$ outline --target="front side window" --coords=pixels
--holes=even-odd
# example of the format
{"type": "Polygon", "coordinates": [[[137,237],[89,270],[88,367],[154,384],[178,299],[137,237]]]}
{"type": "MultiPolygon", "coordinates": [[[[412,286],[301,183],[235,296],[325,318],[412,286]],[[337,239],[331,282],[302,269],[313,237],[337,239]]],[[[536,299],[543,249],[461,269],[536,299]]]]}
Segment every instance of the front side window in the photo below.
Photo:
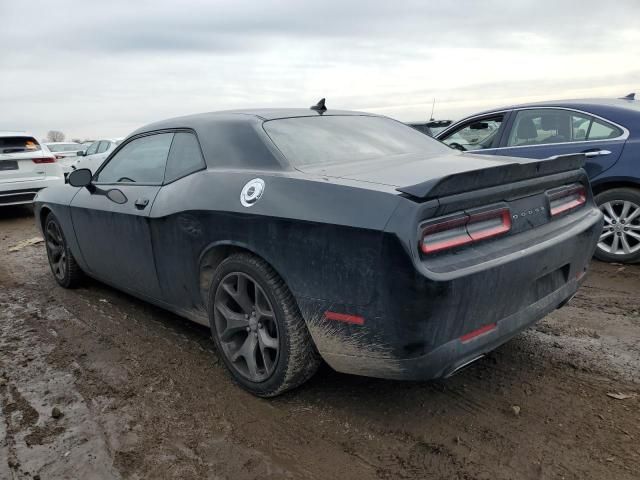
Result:
{"type": "Polygon", "coordinates": [[[169,154],[165,175],[165,183],[171,182],[203,168],[205,165],[197,138],[194,134],[185,132],[176,132],[174,137],[169,154]]]}
{"type": "Polygon", "coordinates": [[[301,167],[371,161],[382,158],[418,153],[427,155],[432,154],[447,153],[447,148],[433,139],[402,123],[383,117],[352,115],[328,115],[322,116],[277,119],[264,122],[263,128],[277,147],[290,162],[301,167]]]}
{"type": "Polygon", "coordinates": [[[470,151],[491,148],[502,123],[504,116],[500,115],[498,116],[479,120],[475,120],[470,123],[463,126],[441,140],[446,144],[454,148],[465,151],[470,151]]]}
{"type": "Polygon", "coordinates": [[[89,147],[86,152],[86,155],[91,155],[96,153],[100,142],[93,142],[89,147]]]}
{"type": "Polygon", "coordinates": [[[117,183],[124,182],[160,185],[163,180],[167,158],[174,133],[161,133],[142,137],[132,140],[120,149],[98,173],[97,182],[102,183],[117,183]]]}
{"type": "Polygon", "coordinates": [[[96,153],[103,153],[107,151],[109,149],[111,142],[107,141],[100,141],[98,148],[96,153]]]}

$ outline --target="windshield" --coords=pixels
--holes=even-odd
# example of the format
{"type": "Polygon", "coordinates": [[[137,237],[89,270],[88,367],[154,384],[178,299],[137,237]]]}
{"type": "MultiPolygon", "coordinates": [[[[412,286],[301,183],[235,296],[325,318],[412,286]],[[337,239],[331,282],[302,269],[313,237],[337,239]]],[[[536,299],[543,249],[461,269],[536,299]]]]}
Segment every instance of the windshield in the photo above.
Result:
{"type": "Polygon", "coordinates": [[[17,153],[29,151],[37,151],[41,149],[40,145],[33,137],[25,136],[14,136],[10,137],[0,137],[0,153],[17,153]]]}
{"type": "Polygon", "coordinates": [[[410,127],[396,121],[384,117],[350,115],[352,116],[327,116],[290,118],[267,121],[263,124],[266,132],[275,144],[289,161],[299,166],[309,166],[358,162],[393,156],[413,153],[436,154],[450,152],[447,147],[410,127]]]}
{"type": "Polygon", "coordinates": [[[77,151],[82,149],[82,147],[78,144],[72,143],[68,143],[70,144],[47,144],[47,146],[51,152],[60,152],[77,151]]]}

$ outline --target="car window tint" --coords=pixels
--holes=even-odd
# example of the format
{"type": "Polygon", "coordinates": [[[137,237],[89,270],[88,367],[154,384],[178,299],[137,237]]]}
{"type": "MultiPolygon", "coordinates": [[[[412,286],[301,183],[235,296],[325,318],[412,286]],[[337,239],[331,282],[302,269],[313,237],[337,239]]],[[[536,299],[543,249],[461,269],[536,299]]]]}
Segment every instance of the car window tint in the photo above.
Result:
{"type": "Polygon", "coordinates": [[[174,136],[169,155],[165,175],[165,184],[201,169],[205,166],[205,165],[197,138],[194,134],[185,132],[177,132],[174,136]]]}
{"type": "Polygon", "coordinates": [[[464,150],[468,151],[491,148],[493,142],[502,123],[504,116],[499,116],[478,120],[474,120],[456,130],[442,139],[445,144],[464,150]]]}
{"type": "Polygon", "coordinates": [[[90,155],[95,154],[98,148],[100,142],[93,142],[89,147],[86,152],[86,155],[90,155]]]}
{"type": "Polygon", "coordinates": [[[580,115],[569,110],[553,109],[533,109],[529,110],[522,110],[518,112],[509,135],[508,146],[523,146],[549,144],[571,142],[584,140],[581,130],[584,128],[584,122],[580,123],[579,128],[576,129],[573,119],[578,119],[580,115]]]}
{"type": "Polygon", "coordinates": [[[602,140],[615,138],[619,136],[623,133],[620,129],[612,125],[598,119],[594,119],[591,125],[591,127],[588,133],[588,140],[602,140]]]}
{"type": "Polygon", "coordinates": [[[96,153],[103,153],[107,151],[109,149],[110,143],[109,141],[101,141],[99,144],[98,148],[96,153]]]}
{"type": "Polygon", "coordinates": [[[571,117],[572,129],[572,139],[575,141],[582,141],[586,140],[587,134],[591,125],[592,117],[585,115],[577,113],[573,113],[571,117]]]}
{"type": "Polygon", "coordinates": [[[133,182],[147,184],[161,184],[163,180],[167,158],[174,133],[164,133],[147,136],[132,140],[120,149],[103,168],[99,173],[97,181],[102,183],[133,182]]]}
{"type": "Polygon", "coordinates": [[[41,147],[35,138],[26,136],[20,136],[10,137],[8,136],[0,138],[0,153],[17,153],[41,150],[41,147]]]}
{"type": "Polygon", "coordinates": [[[447,148],[438,142],[408,126],[387,118],[361,115],[300,117],[271,120],[264,122],[263,127],[278,148],[289,161],[301,166],[340,164],[369,161],[385,157],[414,153],[433,154],[446,152],[447,148]]]}

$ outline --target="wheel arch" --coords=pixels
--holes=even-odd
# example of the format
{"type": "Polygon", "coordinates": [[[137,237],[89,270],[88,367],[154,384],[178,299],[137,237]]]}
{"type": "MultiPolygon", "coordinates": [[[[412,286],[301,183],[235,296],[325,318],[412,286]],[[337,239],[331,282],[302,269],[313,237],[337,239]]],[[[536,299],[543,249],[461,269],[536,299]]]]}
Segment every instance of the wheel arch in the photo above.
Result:
{"type": "Polygon", "coordinates": [[[40,208],[38,220],[40,228],[44,235],[45,223],[46,219],[51,212],[52,214],[52,209],[46,205],[40,208]]]}
{"type": "Polygon", "coordinates": [[[280,276],[287,287],[291,290],[290,286],[285,275],[267,258],[262,254],[244,242],[226,240],[212,243],[205,247],[199,257],[198,262],[198,283],[201,297],[206,309],[208,305],[208,295],[210,284],[216,269],[223,260],[229,256],[236,253],[247,253],[256,256],[265,262],[280,276]]]}
{"type": "Polygon", "coordinates": [[[640,183],[629,180],[621,179],[619,180],[609,180],[596,183],[592,183],[592,190],[594,195],[597,195],[605,191],[610,190],[617,188],[630,188],[640,190],[640,183]]]}

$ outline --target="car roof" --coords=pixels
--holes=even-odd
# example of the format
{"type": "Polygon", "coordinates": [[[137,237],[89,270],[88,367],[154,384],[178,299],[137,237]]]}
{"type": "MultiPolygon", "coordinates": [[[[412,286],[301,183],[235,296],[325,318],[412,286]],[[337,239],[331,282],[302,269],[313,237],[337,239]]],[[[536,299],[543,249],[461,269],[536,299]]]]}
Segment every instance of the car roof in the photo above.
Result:
{"type": "Polygon", "coordinates": [[[507,110],[536,107],[563,107],[588,110],[592,108],[603,109],[614,109],[640,112],[640,100],[630,100],[619,98],[615,99],[607,98],[587,98],[585,99],[577,99],[553,100],[518,104],[496,108],[473,114],[472,116],[482,115],[507,110]]]}
{"type": "Polygon", "coordinates": [[[244,121],[248,123],[259,121],[263,121],[286,118],[304,117],[331,116],[339,115],[342,116],[375,116],[368,113],[344,110],[328,110],[322,114],[308,108],[265,108],[261,109],[241,109],[202,113],[171,118],[146,125],[133,132],[132,135],[161,129],[180,128],[194,128],[212,123],[225,122],[241,123],[244,121]]]}
{"type": "Polygon", "coordinates": [[[65,141],[61,142],[45,142],[45,145],[51,145],[68,144],[75,144],[79,145],[79,143],[78,142],[70,141],[65,141]]]}
{"type": "MultiPolygon", "coordinates": [[[[265,139],[265,134],[260,125],[265,121],[285,118],[308,117],[317,117],[322,114],[310,109],[294,108],[282,108],[280,109],[248,109],[203,113],[164,120],[144,126],[133,132],[128,138],[143,134],[165,130],[184,129],[194,130],[199,139],[207,164],[212,167],[222,166],[226,168],[273,170],[292,169],[290,163],[274,150],[265,139]]],[[[376,116],[367,113],[330,109],[322,116],[376,116]]]]}
{"type": "Polygon", "coordinates": [[[18,136],[31,137],[35,138],[35,137],[32,133],[24,131],[0,131],[0,137],[13,137],[18,136]]]}

